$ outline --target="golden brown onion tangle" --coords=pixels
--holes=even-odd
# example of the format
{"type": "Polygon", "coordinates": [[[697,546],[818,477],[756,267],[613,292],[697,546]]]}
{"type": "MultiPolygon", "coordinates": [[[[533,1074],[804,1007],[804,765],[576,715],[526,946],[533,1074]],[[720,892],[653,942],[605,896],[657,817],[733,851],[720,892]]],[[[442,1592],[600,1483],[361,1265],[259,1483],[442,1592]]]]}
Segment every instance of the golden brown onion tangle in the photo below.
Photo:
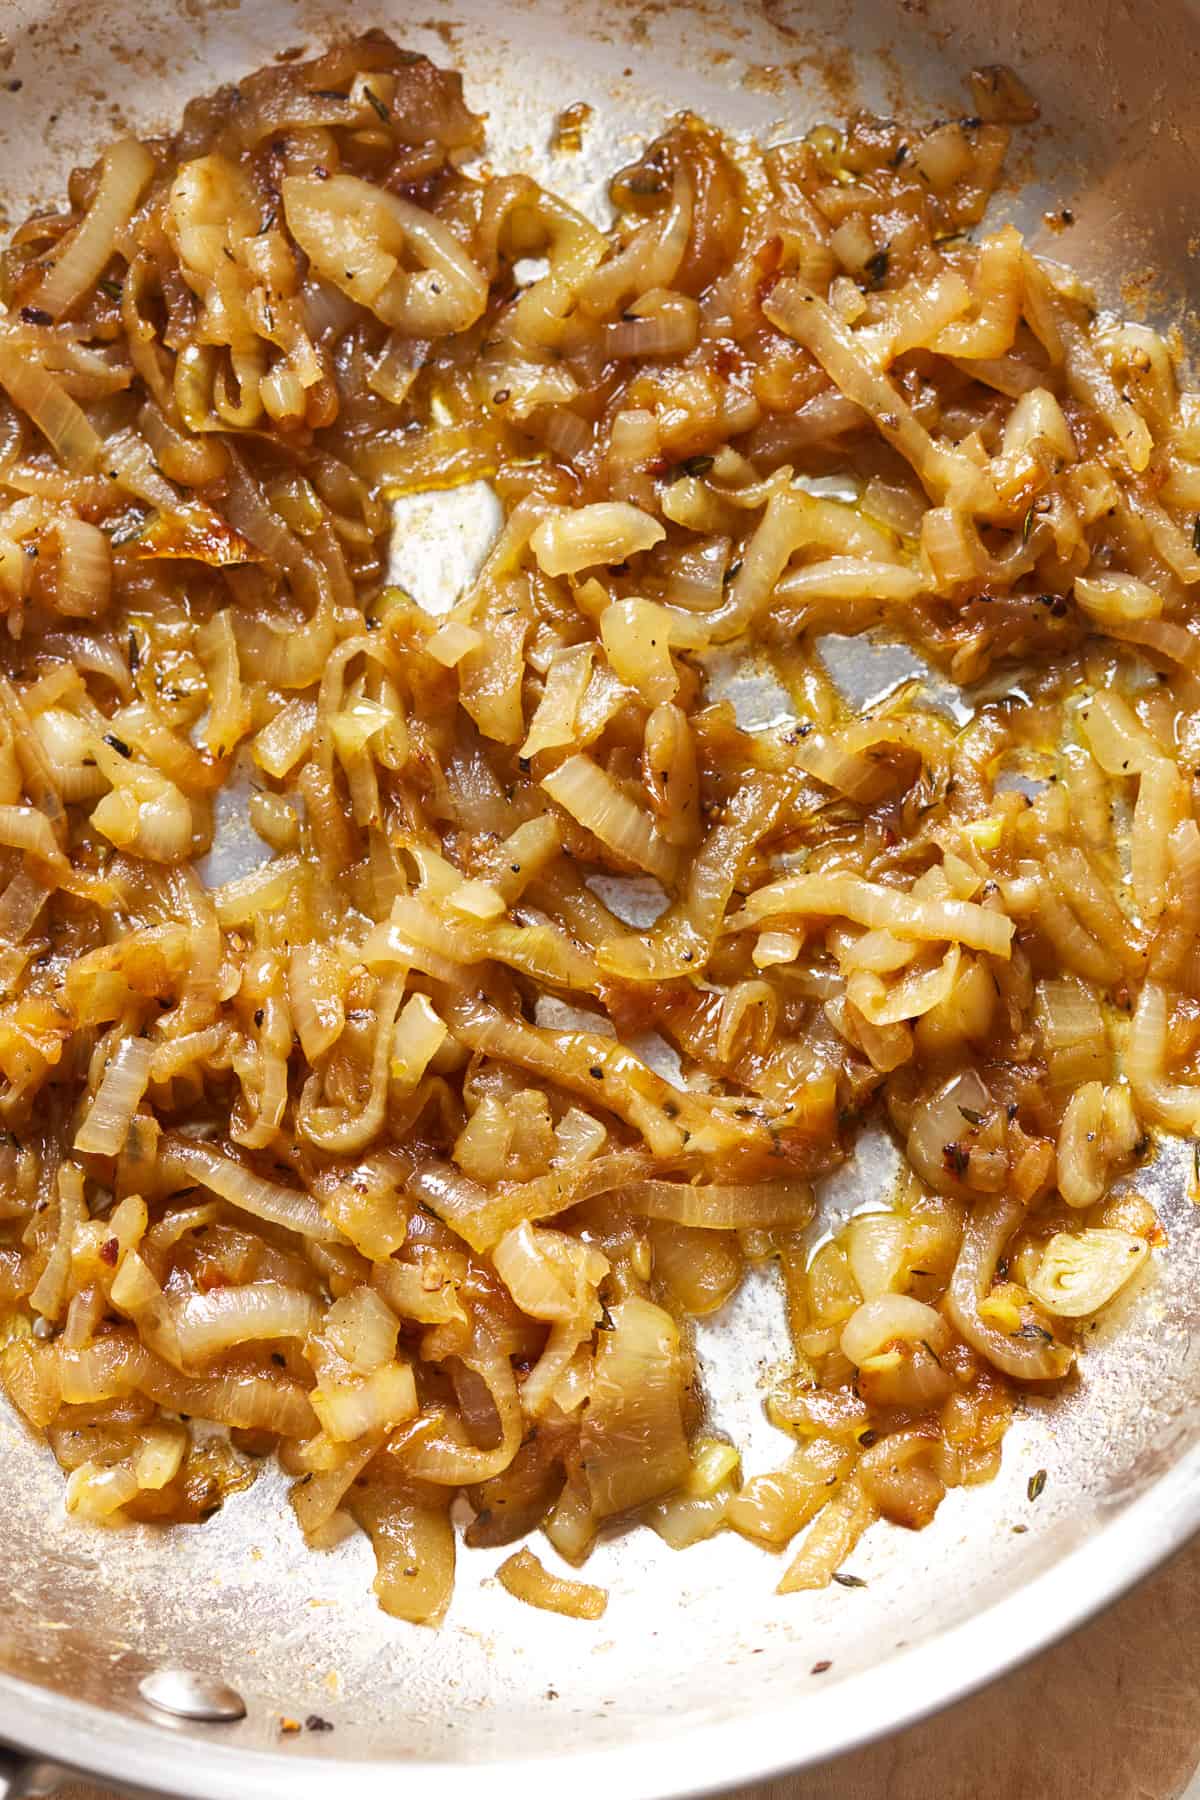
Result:
{"type": "MultiPolygon", "coordinates": [[[[993,1475],[1016,1387],[1070,1376],[1077,1323],[1108,1303],[1162,1235],[1147,1204],[1111,1184],[1147,1152],[1150,1129],[1200,1130],[1200,832],[1198,821],[1200,407],[1159,336],[1097,315],[1079,282],[982,218],[1025,94],[1006,71],[976,77],[977,117],[921,130],[867,116],[752,155],[685,115],[615,179],[607,234],[526,177],[465,173],[484,136],[454,77],[374,33],[192,103],[175,138],[120,142],[71,178],[66,206],[22,225],[4,256],[0,426],[0,1278],[3,1386],[68,1471],[67,1504],[90,1521],[202,1519],[274,1452],[310,1544],[370,1533],[382,1605],[413,1621],[440,1617],[454,1578],[453,1499],[468,1497],[471,1545],[508,1544],[538,1525],[572,1562],[631,1508],[677,1547],[729,1527],[777,1550],[809,1527],[783,1591],[822,1585],[874,1518],[924,1525],[949,1487],[993,1475]],[[737,1449],[706,1433],[687,1321],[721,1307],[750,1265],[775,1260],[791,1331],[769,1414],[797,1440],[790,1462],[742,1483],[737,1449]],[[478,577],[436,617],[387,578],[391,496],[488,479],[505,519],[478,577]],[[854,712],[838,694],[817,642],[882,626],[973,693],[962,724],[913,680],[854,712]],[[847,1158],[866,1118],[883,1118],[907,1158],[898,1193],[812,1252],[812,1179],[847,1158]],[[720,685],[732,655],[774,674],[791,721],[750,729],[720,685]],[[243,811],[266,859],[217,886],[200,871],[219,824],[243,811]]],[[[501,1579],[531,1603],[595,1618],[604,1596],[519,1555],[501,1579]]]]}

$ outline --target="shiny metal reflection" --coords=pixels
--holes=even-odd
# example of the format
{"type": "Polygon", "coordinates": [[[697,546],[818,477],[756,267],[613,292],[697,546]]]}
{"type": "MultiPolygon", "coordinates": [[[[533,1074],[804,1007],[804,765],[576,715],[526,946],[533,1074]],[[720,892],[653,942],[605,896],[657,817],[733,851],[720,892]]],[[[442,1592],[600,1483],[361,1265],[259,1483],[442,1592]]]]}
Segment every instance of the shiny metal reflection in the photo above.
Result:
{"type": "Polygon", "coordinates": [[[138,1692],[151,1706],[182,1719],[205,1722],[228,1722],[246,1717],[246,1705],[240,1694],[231,1686],[216,1678],[177,1668],[163,1668],[151,1672],[139,1682],[138,1692]]]}

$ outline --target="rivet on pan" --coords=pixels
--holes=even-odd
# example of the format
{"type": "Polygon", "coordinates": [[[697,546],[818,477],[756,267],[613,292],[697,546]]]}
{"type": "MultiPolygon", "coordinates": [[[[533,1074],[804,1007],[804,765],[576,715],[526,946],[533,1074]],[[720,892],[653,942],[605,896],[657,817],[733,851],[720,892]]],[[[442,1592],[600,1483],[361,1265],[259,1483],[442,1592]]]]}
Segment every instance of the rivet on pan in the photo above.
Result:
{"type": "Polygon", "coordinates": [[[164,1668],[150,1672],[139,1682],[139,1693],[150,1705],[178,1717],[197,1721],[216,1722],[238,1720],[246,1716],[245,1702],[237,1691],[219,1679],[182,1669],[164,1668]]]}

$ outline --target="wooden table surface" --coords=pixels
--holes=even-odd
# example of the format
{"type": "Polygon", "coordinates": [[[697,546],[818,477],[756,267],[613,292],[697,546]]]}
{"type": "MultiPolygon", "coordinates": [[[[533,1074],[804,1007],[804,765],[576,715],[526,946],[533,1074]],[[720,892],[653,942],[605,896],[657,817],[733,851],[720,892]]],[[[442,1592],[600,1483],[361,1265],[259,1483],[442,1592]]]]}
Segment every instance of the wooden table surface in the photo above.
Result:
{"type": "MultiPolygon", "coordinates": [[[[736,1800],[981,1800],[1200,1800],[1200,1538],[1165,1568],[1105,1614],[1019,1671],[939,1717],[822,1768],[760,1788],[742,1790],[736,1800]]],[[[118,1800],[94,1787],[68,1789],[69,1800],[118,1800]]]]}

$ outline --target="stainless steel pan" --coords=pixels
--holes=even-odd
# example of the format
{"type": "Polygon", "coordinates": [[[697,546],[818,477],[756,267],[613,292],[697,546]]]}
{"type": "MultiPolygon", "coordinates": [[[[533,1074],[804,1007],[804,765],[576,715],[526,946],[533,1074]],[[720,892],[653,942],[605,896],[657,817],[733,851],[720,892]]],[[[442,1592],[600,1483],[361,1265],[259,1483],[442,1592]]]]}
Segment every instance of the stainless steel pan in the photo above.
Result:
{"type": "MultiPolygon", "coordinates": [[[[990,1488],[953,1492],[923,1534],[876,1527],[853,1560],[868,1587],[776,1599],[773,1559],[730,1536],[675,1556],[645,1531],[606,1542],[588,1572],[612,1590],[608,1615],[595,1627],[528,1611],[488,1580],[497,1552],[464,1553],[450,1618],[437,1634],[391,1621],[374,1608],[365,1539],[318,1558],[304,1548],[277,1479],[267,1475],[202,1529],[89,1532],[64,1517],[60,1472],[6,1412],[0,1419],[5,1602],[0,1620],[0,1736],[14,1746],[8,1792],[30,1791],[25,1751],[145,1789],[208,1797],[391,1796],[406,1778],[423,1778],[441,1800],[467,1800],[481,1781],[532,1800],[568,1785],[574,1800],[670,1796],[744,1782],[834,1754],[963,1694],[1082,1620],[1182,1542],[1200,1522],[1200,1214],[1187,1198],[1191,1153],[1176,1145],[1140,1181],[1161,1207],[1171,1250],[1087,1357],[1078,1390],[1061,1403],[1030,1402],[1006,1442],[1003,1474],[990,1488]],[[140,1694],[144,1677],[168,1666],[231,1685],[246,1703],[241,1721],[189,1722],[153,1709],[140,1694]],[[285,1733],[280,1721],[312,1715],[336,1728],[285,1733]],[[1036,1503],[1027,1484],[1039,1468],[1048,1474],[1036,1503]]],[[[1183,309],[1200,240],[1194,107],[1200,81],[1195,14],[1187,0],[1059,0],[1057,7],[1007,0],[571,0],[424,0],[413,16],[382,0],[353,26],[375,24],[463,70],[472,102],[487,111],[494,165],[527,167],[599,210],[603,174],[669,112],[688,105],[731,130],[781,138],[857,104],[962,113],[969,66],[1000,59],[1017,65],[1043,103],[1005,204],[1027,230],[1049,209],[1069,208],[1076,224],[1042,246],[1070,258],[1119,304],[1124,276],[1158,309],[1183,309]],[[582,156],[550,155],[552,115],[576,99],[597,109],[582,156]]],[[[348,23],[349,10],[278,0],[3,0],[0,143],[3,195],[12,219],[57,193],[70,163],[125,124],[140,129],[174,119],[184,98],[348,23]]],[[[763,1421],[758,1389],[784,1344],[778,1300],[766,1283],[751,1287],[700,1339],[714,1415],[745,1444],[751,1470],[781,1460],[785,1445],[763,1421]]],[[[888,1152],[875,1142],[826,1198],[840,1209],[880,1189],[888,1152]]]]}

